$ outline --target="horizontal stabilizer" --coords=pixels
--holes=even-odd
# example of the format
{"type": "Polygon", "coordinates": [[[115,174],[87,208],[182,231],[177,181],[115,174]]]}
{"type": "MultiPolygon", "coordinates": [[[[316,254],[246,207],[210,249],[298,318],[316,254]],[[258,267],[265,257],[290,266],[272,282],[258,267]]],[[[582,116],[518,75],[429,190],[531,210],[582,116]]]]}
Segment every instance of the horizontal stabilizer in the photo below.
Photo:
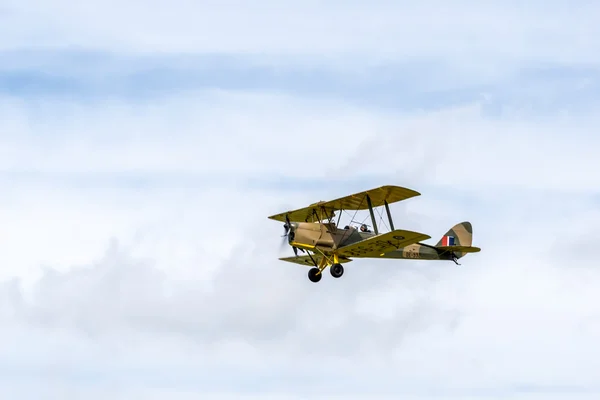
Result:
{"type": "Polygon", "coordinates": [[[436,248],[439,250],[458,253],[471,253],[480,252],[481,250],[480,248],[473,246],[462,246],[456,245],[454,246],[437,246],[436,248]]]}

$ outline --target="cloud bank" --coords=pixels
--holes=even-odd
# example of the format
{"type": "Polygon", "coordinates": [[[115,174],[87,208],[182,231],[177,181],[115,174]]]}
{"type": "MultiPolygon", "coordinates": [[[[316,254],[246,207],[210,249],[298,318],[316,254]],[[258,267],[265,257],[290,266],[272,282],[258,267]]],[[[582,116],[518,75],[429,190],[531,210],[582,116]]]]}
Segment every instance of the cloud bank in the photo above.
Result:
{"type": "Polygon", "coordinates": [[[368,8],[356,2],[283,4],[264,1],[252,8],[241,2],[186,2],[118,5],[109,2],[67,6],[56,0],[32,6],[26,2],[8,2],[0,12],[4,64],[0,69],[0,283],[1,355],[0,394],[8,398],[142,398],[151,399],[224,398],[396,398],[589,399],[598,397],[600,313],[594,232],[600,222],[598,140],[598,73],[594,37],[597,6],[590,2],[573,9],[555,2],[518,7],[517,3],[444,6],[438,1],[409,6],[380,1],[368,8]],[[396,225],[429,233],[434,243],[451,225],[467,219],[474,225],[474,243],[484,251],[464,258],[462,264],[363,260],[349,263],[343,279],[309,283],[304,268],[280,262],[282,227],[265,217],[279,211],[385,184],[398,184],[419,190],[423,196],[392,206],[396,225]]]}

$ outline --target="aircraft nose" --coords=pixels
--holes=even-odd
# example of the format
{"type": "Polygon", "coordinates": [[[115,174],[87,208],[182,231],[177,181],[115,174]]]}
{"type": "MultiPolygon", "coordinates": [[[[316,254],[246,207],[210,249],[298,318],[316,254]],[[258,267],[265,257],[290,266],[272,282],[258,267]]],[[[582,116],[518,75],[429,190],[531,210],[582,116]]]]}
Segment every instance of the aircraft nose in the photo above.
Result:
{"type": "Polygon", "coordinates": [[[288,222],[284,223],[284,232],[285,230],[284,236],[288,236],[289,239],[292,240],[294,235],[294,233],[298,225],[296,225],[298,224],[293,222],[287,223],[288,222]]]}
{"type": "Polygon", "coordinates": [[[292,242],[294,240],[295,236],[295,231],[298,225],[297,223],[291,222],[293,223],[286,224],[288,232],[287,237],[288,235],[288,242],[292,242]]]}

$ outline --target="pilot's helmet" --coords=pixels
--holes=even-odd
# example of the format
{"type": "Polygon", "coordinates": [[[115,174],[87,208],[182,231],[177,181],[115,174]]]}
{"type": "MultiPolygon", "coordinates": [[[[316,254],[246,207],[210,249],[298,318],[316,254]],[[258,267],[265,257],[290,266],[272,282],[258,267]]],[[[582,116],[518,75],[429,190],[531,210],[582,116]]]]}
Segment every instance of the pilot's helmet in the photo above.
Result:
{"type": "Polygon", "coordinates": [[[366,224],[362,224],[360,228],[360,229],[362,232],[366,232],[367,230],[367,226],[366,224]]]}

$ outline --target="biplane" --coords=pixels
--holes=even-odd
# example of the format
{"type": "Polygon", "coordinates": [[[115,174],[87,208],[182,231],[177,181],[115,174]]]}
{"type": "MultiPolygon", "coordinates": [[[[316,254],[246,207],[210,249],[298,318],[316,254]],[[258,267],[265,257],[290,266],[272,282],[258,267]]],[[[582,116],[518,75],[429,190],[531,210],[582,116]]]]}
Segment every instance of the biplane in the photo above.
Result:
{"type": "Polygon", "coordinates": [[[312,267],[308,272],[309,279],[313,282],[320,282],[324,268],[330,267],[330,273],[335,278],[341,277],[345,271],[342,264],[350,262],[355,258],[401,259],[420,260],[450,260],[459,265],[458,260],[469,253],[480,252],[480,248],[472,246],[472,224],[466,221],[457,224],[445,233],[436,245],[427,244],[422,242],[432,237],[423,233],[401,229],[395,229],[389,205],[401,201],[420,195],[419,192],[399,186],[386,185],[329,201],[321,201],[302,208],[273,215],[267,218],[274,220],[284,222],[284,228],[288,243],[293,249],[295,256],[279,258],[280,260],[312,267]],[[338,227],[342,211],[356,211],[369,209],[372,231],[367,224],[362,224],[359,228],[349,225],[338,227]],[[374,209],[385,207],[390,232],[380,233],[375,216],[374,209]],[[337,212],[339,212],[337,222],[333,222],[337,212]],[[298,255],[298,250],[302,251],[306,255],[298,255]]]}

